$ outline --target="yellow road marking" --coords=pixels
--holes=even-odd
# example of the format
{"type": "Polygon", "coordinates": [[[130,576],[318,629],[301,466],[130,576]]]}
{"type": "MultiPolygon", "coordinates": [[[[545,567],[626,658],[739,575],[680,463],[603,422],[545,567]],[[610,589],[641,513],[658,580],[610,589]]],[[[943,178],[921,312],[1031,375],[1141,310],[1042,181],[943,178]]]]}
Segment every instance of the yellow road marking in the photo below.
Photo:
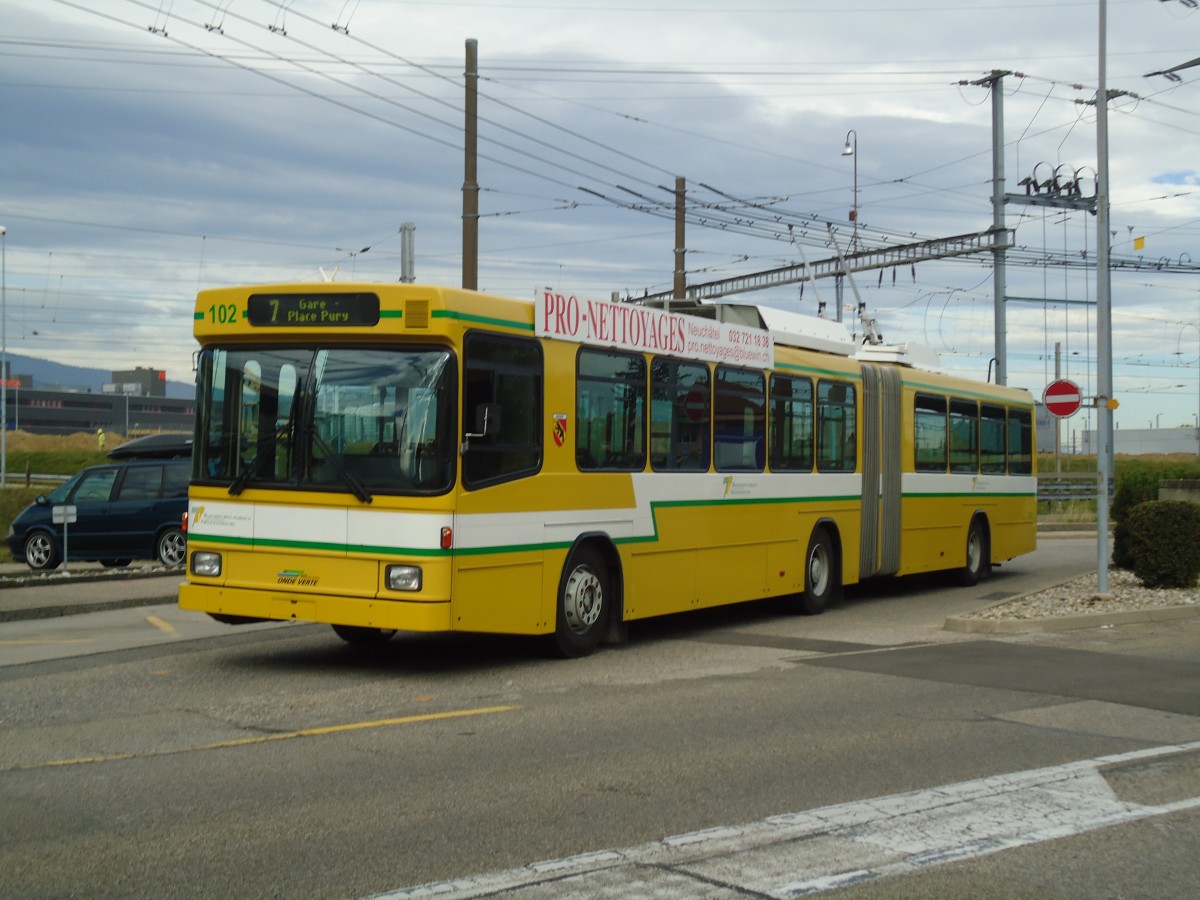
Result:
{"type": "Polygon", "coordinates": [[[152,615],[147,617],[146,621],[153,626],[166,633],[172,635],[177,635],[177,631],[168,623],[156,616],[152,615]]]}
{"type": "Polygon", "coordinates": [[[0,640],[0,646],[24,646],[47,645],[88,643],[94,639],[90,638],[77,638],[75,639],[30,639],[0,640]]]}
{"type": "Polygon", "coordinates": [[[80,765],[173,755],[194,752],[232,748],[307,737],[320,736],[351,731],[514,711],[520,708],[515,706],[498,706],[491,707],[433,713],[305,729],[289,732],[223,741],[208,744],[145,752],[134,752],[58,760],[11,766],[6,771],[27,770],[80,765]]]}

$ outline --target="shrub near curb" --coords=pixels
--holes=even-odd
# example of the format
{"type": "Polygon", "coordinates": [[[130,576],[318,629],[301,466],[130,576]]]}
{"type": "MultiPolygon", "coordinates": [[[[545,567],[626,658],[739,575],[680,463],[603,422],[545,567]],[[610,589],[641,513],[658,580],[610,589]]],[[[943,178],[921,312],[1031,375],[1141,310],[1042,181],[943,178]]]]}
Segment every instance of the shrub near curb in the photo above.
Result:
{"type": "Polygon", "coordinates": [[[1114,535],[1114,562],[1120,567],[1130,569],[1148,587],[1193,587],[1200,578],[1200,505],[1181,501],[1149,501],[1136,506],[1119,522],[1114,535]]]}

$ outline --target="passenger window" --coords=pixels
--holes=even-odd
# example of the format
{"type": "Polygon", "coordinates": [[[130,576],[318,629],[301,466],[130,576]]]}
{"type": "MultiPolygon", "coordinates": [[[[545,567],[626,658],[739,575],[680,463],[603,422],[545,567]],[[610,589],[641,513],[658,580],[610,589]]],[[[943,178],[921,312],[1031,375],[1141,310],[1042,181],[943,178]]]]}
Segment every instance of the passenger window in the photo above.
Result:
{"type": "Polygon", "coordinates": [[[1033,473],[1033,442],[1034,436],[1031,413],[1027,410],[1010,410],[1008,420],[1009,475],[1028,475],[1033,473]]]}
{"type": "Polygon", "coordinates": [[[109,501],[118,472],[116,468],[110,468],[88,473],[82,477],[72,497],[72,502],[104,502],[109,501]]]}
{"type": "Polygon", "coordinates": [[[813,465],[813,444],[814,416],[813,384],[810,379],[775,375],[771,377],[770,415],[770,466],[775,471],[811,472],[813,465]]]}
{"type": "Polygon", "coordinates": [[[189,466],[183,465],[170,465],[164,466],[163,475],[162,497],[169,498],[187,497],[189,484],[189,466]]]}
{"type": "Polygon", "coordinates": [[[709,467],[710,390],[708,369],[705,365],[659,358],[653,360],[651,368],[651,465],[657,471],[707,471],[709,467]]]}
{"type": "Polygon", "coordinates": [[[584,349],[578,355],[576,459],[580,470],[596,469],[640,471],[645,467],[646,364],[643,356],[632,354],[584,349]]]}
{"type": "Polygon", "coordinates": [[[122,479],[117,499],[129,501],[153,499],[158,499],[161,491],[163,466],[139,466],[126,469],[122,479]]]}
{"type": "Polygon", "coordinates": [[[718,471],[762,471],[765,465],[766,449],[766,410],[764,377],[761,372],[729,368],[721,366],[717,369],[714,408],[714,464],[718,471]]]}
{"type": "Polygon", "coordinates": [[[818,472],[855,472],[857,451],[856,412],[856,392],[853,385],[842,382],[823,381],[818,382],[817,461],[818,472]]]}
{"type": "Polygon", "coordinates": [[[965,473],[974,473],[978,471],[978,431],[979,427],[977,406],[974,402],[956,399],[950,403],[950,468],[952,472],[965,473]]]}
{"type": "Polygon", "coordinates": [[[914,417],[915,453],[915,470],[921,472],[947,472],[947,403],[944,397],[925,395],[917,395],[915,399],[914,417]]]}
{"type": "Polygon", "coordinates": [[[981,471],[990,474],[1003,474],[1005,470],[1005,408],[985,405],[981,407],[980,427],[981,471]]]}

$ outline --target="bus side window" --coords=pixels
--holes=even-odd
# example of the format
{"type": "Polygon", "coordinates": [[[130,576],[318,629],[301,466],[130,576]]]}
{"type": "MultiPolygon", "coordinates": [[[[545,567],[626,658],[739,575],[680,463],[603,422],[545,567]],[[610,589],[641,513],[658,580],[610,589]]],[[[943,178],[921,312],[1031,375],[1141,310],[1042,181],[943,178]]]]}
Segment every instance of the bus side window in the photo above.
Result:
{"type": "Polygon", "coordinates": [[[771,381],[769,432],[770,436],[770,466],[773,471],[811,472],[813,467],[814,405],[812,380],[773,374],[771,381]]]}
{"type": "Polygon", "coordinates": [[[656,471],[707,471],[709,467],[711,402],[708,367],[703,364],[656,357],[651,365],[651,466],[656,471]]]}
{"type": "Polygon", "coordinates": [[[854,386],[846,382],[818,381],[817,412],[817,469],[822,472],[853,472],[856,466],[857,444],[856,421],[856,392],[854,386]]]}
{"type": "Polygon", "coordinates": [[[979,459],[978,434],[979,428],[978,407],[975,402],[958,399],[952,399],[950,403],[950,471],[958,473],[978,473],[979,459]]]}
{"type": "Polygon", "coordinates": [[[463,486],[472,489],[532,474],[540,469],[542,458],[543,359],[537,342],[502,336],[473,333],[467,336],[464,348],[464,434],[475,433],[481,436],[464,440],[466,447],[462,456],[463,486]],[[502,417],[483,434],[470,431],[477,424],[470,419],[481,406],[486,410],[492,404],[503,411],[502,417]]]}
{"type": "Polygon", "coordinates": [[[980,470],[986,474],[1004,474],[1006,468],[1005,449],[1005,411],[1003,407],[986,405],[981,406],[980,421],[980,470]]]}
{"type": "Polygon", "coordinates": [[[922,394],[917,394],[914,400],[914,467],[917,472],[938,472],[945,473],[947,469],[947,405],[945,397],[922,394]]]}
{"type": "Polygon", "coordinates": [[[762,372],[717,366],[714,408],[714,466],[719,471],[762,471],[765,463],[766,427],[764,378],[762,372]]]}
{"type": "Polygon", "coordinates": [[[646,363],[641,355],[614,351],[582,348],[577,358],[576,399],[576,463],[581,470],[640,471],[646,467],[646,363]]]}
{"type": "Polygon", "coordinates": [[[1009,475],[1028,475],[1033,473],[1033,437],[1032,414],[1026,409],[1011,409],[1008,415],[1008,465],[1009,475]]]}

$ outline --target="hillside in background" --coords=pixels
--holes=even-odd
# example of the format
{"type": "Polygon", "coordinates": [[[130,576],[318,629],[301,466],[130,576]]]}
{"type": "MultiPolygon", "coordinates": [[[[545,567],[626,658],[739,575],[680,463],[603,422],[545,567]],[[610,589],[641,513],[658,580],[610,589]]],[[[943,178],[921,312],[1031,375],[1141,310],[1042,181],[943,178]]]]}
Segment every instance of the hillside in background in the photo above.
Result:
{"type": "MultiPolygon", "coordinates": [[[[71,389],[101,393],[104,385],[112,382],[112,370],[73,366],[8,352],[9,370],[13,377],[28,375],[32,380],[32,388],[38,390],[71,389]]],[[[193,384],[168,381],[166,387],[166,396],[171,398],[186,399],[194,397],[195,389],[193,384]]],[[[135,369],[136,365],[130,365],[128,369],[135,369]]]]}

